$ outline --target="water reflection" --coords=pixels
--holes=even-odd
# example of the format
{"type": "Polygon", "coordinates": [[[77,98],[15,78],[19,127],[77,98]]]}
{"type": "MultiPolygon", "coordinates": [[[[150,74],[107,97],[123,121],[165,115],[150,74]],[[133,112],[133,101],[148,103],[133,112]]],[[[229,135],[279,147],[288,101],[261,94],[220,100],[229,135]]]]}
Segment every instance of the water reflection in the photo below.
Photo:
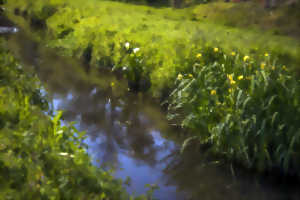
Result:
{"type": "Polygon", "coordinates": [[[17,33],[18,31],[19,30],[15,27],[1,27],[0,25],[0,34],[8,34],[17,33]]]}
{"type": "Polygon", "coordinates": [[[161,136],[161,132],[167,131],[165,128],[158,126],[157,120],[162,120],[162,116],[157,116],[159,111],[153,111],[151,116],[147,114],[148,110],[154,110],[144,97],[139,98],[135,95],[128,95],[121,98],[114,96],[113,92],[114,88],[109,87],[105,88],[96,88],[92,85],[82,83],[77,90],[69,91],[67,94],[55,92],[54,97],[54,108],[63,110],[65,111],[63,116],[66,121],[77,121],[79,130],[84,130],[88,132],[88,137],[85,141],[89,147],[89,152],[93,157],[94,165],[101,165],[105,164],[116,169],[115,176],[120,178],[131,177],[131,185],[127,187],[129,191],[140,194],[146,191],[145,184],[158,184],[161,190],[155,195],[161,199],[180,199],[175,186],[167,186],[164,181],[166,179],[162,170],[167,165],[162,160],[178,147],[173,142],[165,140],[161,136]]]}
{"type": "Polygon", "coordinates": [[[33,66],[46,88],[53,101],[53,110],[61,109],[65,111],[63,117],[66,122],[76,121],[78,130],[86,131],[88,136],[85,141],[89,147],[88,151],[93,159],[93,163],[97,166],[104,165],[116,168],[115,176],[124,179],[128,176],[132,179],[127,187],[129,192],[140,194],[146,191],[145,184],[157,184],[161,188],[155,192],[155,198],[163,200],[189,200],[210,199],[214,200],[233,199],[279,199],[299,199],[300,193],[296,190],[278,190],[278,186],[274,188],[251,179],[234,178],[227,169],[217,163],[202,159],[201,153],[192,148],[182,155],[179,152],[179,148],[175,141],[170,139],[179,134],[174,132],[170,127],[159,107],[155,106],[152,100],[145,95],[128,93],[126,81],[109,73],[92,68],[88,73],[79,63],[60,56],[29,40],[25,35],[20,32],[9,38],[9,46],[22,61],[23,65],[33,66]],[[115,85],[111,86],[112,81],[115,85]]]}

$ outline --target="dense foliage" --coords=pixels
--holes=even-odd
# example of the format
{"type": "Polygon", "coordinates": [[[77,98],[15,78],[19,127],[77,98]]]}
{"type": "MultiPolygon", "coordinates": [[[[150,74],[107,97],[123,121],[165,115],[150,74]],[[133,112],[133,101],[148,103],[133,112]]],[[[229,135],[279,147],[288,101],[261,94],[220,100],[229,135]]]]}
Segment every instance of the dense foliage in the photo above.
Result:
{"type": "Polygon", "coordinates": [[[1,39],[0,56],[0,168],[0,199],[11,199],[15,200],[28,199],[95,199],[103,200],[114,199],[129,199],[129,197],[122,187],[121,181],[114,179],[110,172],[104,171],[91,165],[90,159],[81,143],[85,133],[79,132],[71,125],[67,126],[63,126],[60,121],[61,111],[55,116],[47,115],[48,104],[45,98],[41,93],[42,87],[38,79],[34,74],[27,71],[15,60],[11,54],[4,49],[2,40],[1,39]]]}
{"type": "Polygon", "coordinates": [[[260,34],[249,31],[234,29],[229,29],[215,24],[199,23],[183,19],[185,15],[181,11],[175,12],[168,9],[156,9],[143,6],[134,6],[125,4],[90,0],[81,5],[79,0],[64,4],[62,0],[43,1],[33,0],[26,3],[16,0],[10,0],[10,8],[16,8],[29,12],[30,16],[42,20],[48,28],[48,43],[50,47],[56,48],[66,55],[78,57],[97,67],[109,67],[113,70],[122,72],[128,79],[130,88],[138,90],[150,88],[150,92],[155,96],[160,97],[169,96],[166,101],[169,105],[169,119],[176,119],[182,126],[190,129],[202,143],[210,144],[212,151],[224,155],[228,158],[238,161],[244,165],[261,171],[274,168],[283,169],[290,172],[295,171],[299,174],[300,132],[299,80],[295,77],[289,64],[296,66],[299,61],[299,46],[297,41],[283,37],[279,37],[265,33],[263,38],[260,34]]]}

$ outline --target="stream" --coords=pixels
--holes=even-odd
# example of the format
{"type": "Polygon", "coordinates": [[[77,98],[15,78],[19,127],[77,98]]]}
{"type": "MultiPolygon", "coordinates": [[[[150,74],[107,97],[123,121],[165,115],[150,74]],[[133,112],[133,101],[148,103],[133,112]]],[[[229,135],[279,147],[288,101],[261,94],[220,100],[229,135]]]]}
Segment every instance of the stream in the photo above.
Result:
{"type": "Polygon", "coordinates": [[[148,96],[140,93],[136,94],[128,91],[126,80],[104,70],[100,70],[92,67],[87,73],[86,67],[77,60],[59,56],[55,51],[49,49],[43,44],[35,43],[21,30],[6,37],[8,41],[8,47],[28,70],[34,70],[40,79],[51,102],[52,110],[64,110],[63,118],[64,124],[75,122],[76,128],[87,133],[87,137],[84,142],[87,146],[94,165],[108,169],[114,169],[114,177],[123,179],[128,192],[135,195],[144,194],[148,189],[145,184],[157,185],[158,189],[154,193],[154,198],[162,200],[221,200],[228,199],[233,200],[250,199],[261,200],[259,199],[278,200],[300,199],[300,194],[297,188],[272,183],[242,172],[233,173],[229,166],[220,163],[215,160],[205,160],[202,153],[192,146],[180,154],[180,146],[183,140],[182,130],[174,128],[166,119],[166,115],[157,102],[148,96]]]}

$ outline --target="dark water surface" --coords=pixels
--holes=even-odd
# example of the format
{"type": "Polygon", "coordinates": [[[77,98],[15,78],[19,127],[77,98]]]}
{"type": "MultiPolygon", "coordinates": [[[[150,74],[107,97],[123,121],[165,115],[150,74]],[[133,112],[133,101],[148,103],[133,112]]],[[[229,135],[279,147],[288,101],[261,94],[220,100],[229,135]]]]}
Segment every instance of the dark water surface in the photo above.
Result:
{"type": "Polygon", "coordinates": [[[131,194],[141,194],[147,191],[146,184],[157,184],[160,188],[154,192],[154,197],[163,200],[239,200],[243,199],[256,200],[264,199],[273,200],[280,200],[299,199],[300,195],[297,189],[271,184],[255,177],[241,175],[241,173],[236,173],[234,177],[228,168],[215,161],[204,161],[202,153],[191,147],[184,153],[180,155],[180,130],[175,130],[166,119],[158,104],[145,95],[128,92],[126,81],[110,73],[92,69],[87,73],[85,67],[77,61],[58,56],[53,50],[49,50],[42,44],[34,43],[21,31],[8,37],[9,47],[21,61],[24,66],[28,66],[27,70],[35,70],[43,84],[47,93],[52,101],[53,110],[64,110],[63,118],[66,123],[75,121],[77,129],[87,132],[86,144],[89,146],[88,151],[91,156],[95,165],[115,169],[115,177],[125,180],[128,176],[126,187],[131,194]]]}

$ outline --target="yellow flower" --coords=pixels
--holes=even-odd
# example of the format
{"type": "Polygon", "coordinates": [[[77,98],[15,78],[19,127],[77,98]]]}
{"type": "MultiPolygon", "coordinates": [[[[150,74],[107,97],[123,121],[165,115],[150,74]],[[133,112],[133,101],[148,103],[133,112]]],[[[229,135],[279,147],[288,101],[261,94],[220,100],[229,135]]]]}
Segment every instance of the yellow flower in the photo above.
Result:
{"type": "Polygon", "coordinates": [[[114,87],[115,85],[115,83],[113,82],[111,82],[111,87],[114,87]]]}
{"type": "Polygon", "coordinates": [[[211,90],[210,94],[212,95],[216,95],[216,90],[211,90]]]}
{"type": "Polygon", "coordinates": [[[241,76],[238,76],[238,80],[242,80],[244,78],[243,75],[239,75],[241,76]]]}
{"type": "Polygon", "coordinates": [[[177,78],[178,80],[182,80],[183,76],[182,74],[178,74],[177,78]]]}
{"type": "Polygon", "coordinates": [[[201,52],[200,54],[199,52],[196,56],[197,58],[201,58],[202,56],[201,52]]]}
{"type": "Polygon", "coordinates": [[[227,77],[229,80],[233,80],[233,74],[228,74],[227,77]]]}
{"type": "Polygon", "coordinates": [[[234,56],[236,55],[236,52],[231,52],[231,55],[234,56]]]}
{"type": "Polygon", "coordinates": [[[235,84],[237,82],[233,80],[233,74],[231,74],[227,75],[227,76],[230,82],[230,84],[235,84]]]}
{"type": "Polygon", "coordinates": [[[261,68],[263,71],[266,65],[265,63],[261,63],[260,68],[261,66],[261,68]]]}
{"type": "Polygon", "coordinates": [[[191,74],[187,75],[191,78],[193,78],[193,75],[191,74]]]}
{"type": "Polygon", "coordinates": [[[232,93],[233,89],[232,91],[232,88],[230,88],[228,89],[229,93],[232,93]]]}
{"type": "Polygon", "coordinates": [[[287,69],[285,65],[284,66],[283,64],[282,69],[286,71],[287,69]]]}
{"type": "Polygon", "coordinates": [[[266,56],[264,57],[269,57],[269,54],[267,53],[263,54],[266,56]]]}
{"type": "Polygon", "coordinates": [[[218,48],[214,48],[214,52],[218,52],[220,50],[218,48]]]}
{"type": "Polygon", "coordinates": [[[275,66],[272,66],[272,70],[275,70],[275,66]]]}
{"type": "Polygon", "coordinates": [[[249,56],[244,56],[243,60],[244,60],[245,63],[247,61],[251,58],[249,56]]]}

